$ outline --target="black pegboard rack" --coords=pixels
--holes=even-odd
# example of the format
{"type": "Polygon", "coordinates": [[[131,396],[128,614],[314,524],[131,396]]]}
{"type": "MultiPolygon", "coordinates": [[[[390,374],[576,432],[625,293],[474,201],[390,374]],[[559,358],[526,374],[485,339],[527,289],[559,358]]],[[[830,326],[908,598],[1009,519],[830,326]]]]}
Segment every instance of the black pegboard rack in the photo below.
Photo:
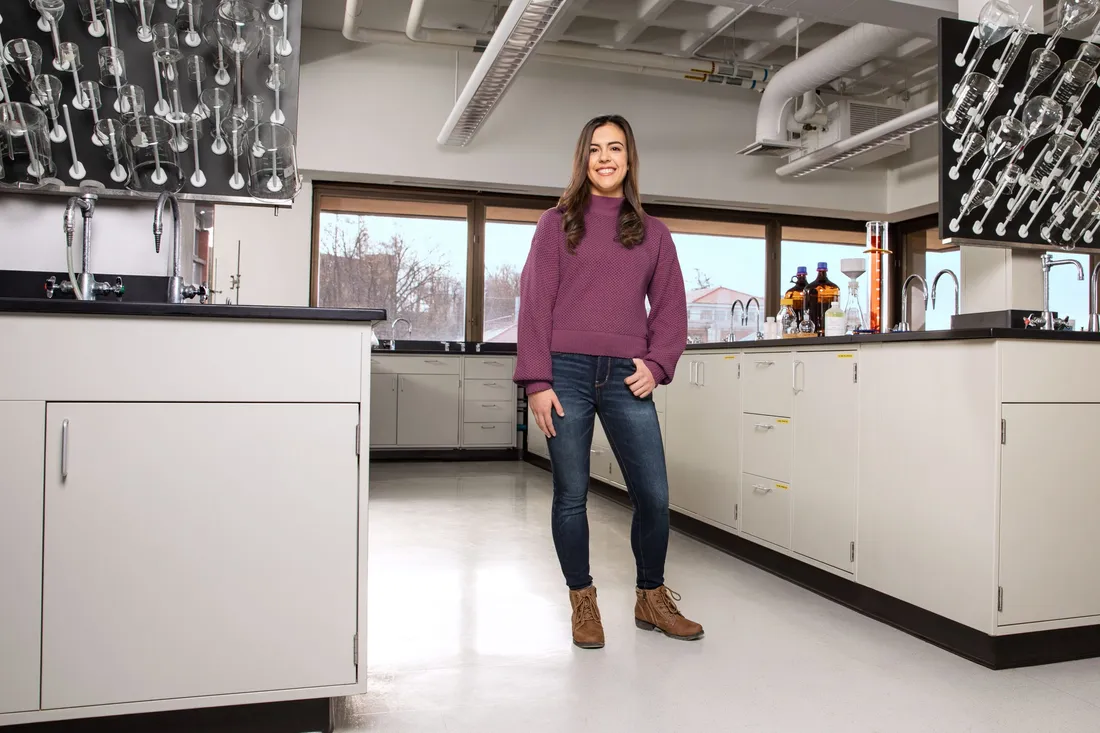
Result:
{"type": "MultiPolygon", "coordinates": [[[[984,151],[980,152],[961,168],[959,180],[951,180],[948,173],[959,155],[951,148],[959,136],[942,124],[942,116],[953,96],[952,88],[961,81],[965,67],[956,66],[955,57],[963,49],[976,23],[941,17],[939,22],[938,84],[940,121],[937,125],[939,132],[939,236],[947,244],[1053,250],[1059,248],[1047,242],[1039,235],[1040,225],[1049,218],[1051,206],[1062,197],[1052,196],[1025,239],[1019,236],[1019,224],[1031,217],[1031,212],[1026,209],[1015,218],[1003,236],[996,234],[996,224],[1003,221],[1008,211],[1008,195],[1002,196],[991,212],[981,235],[974,234],[971,226],[985,211],[981,206],[964,218],[959,232],[951,232],[948,223],[960,213],[962,199],[973,183],[972,174],[984,161],[984,151]]],[[[1005,77],[1004,84],[984,118],[983,135],[994,118],[1010,113],[1014,105],[1013,96],[1025,86],[1031,53],[1049,42],[1050,35],[1035,32],[1027,40],[1005,77]]],[[[1078,118],[1086,129],[1100,110],[1100,88],[1094,88],[1085,100],[1078,118]]],[[[994,78],[993,64],[1005,48],[1006,40],[989,48],[974,70],[994,78]]],[[[1064,37],[1056,42],[1054,49],[1062,63],[1075,57],[1083,41],[1064,37]]],[[[1026,171],[1044,147],[1049,135],[1030,143],[1015,162],[1026,171]]],[[[1100,172],[1100,160],[1091,169],[1083,171],[1074,190],[1080,190],[1100,172]]],[[[1036,90],[1037,95],[1050,94],[1061,70],[1061,67],[1036,90]]],[[[1007,162],[1002,160],[993,166],[986,178],[995,184],[1007,162]]],[[[1100,241],[1090,245],[1080,242],[1075,249],[1083,252],[1100,251],[1100,241]]],[[[968,58],[973,55],[977,44],[972,42],[968,58]]]]}
{"type": "MultiPolygon", "coordinates": [[[[63,104],[69,104],[78,155],[87,172],[83,181],[74,181],[67,173],[73,161],[68,142],[50,145],[56,170],[54,179],[36,187],[0,180],[0,193],[70,196],[94,190],[101,198],[138,201],[155,199],[160,191],[136,191],[114,182],[109,175],[112,165],[106,150],[91,143],[94,125],[91,112],[75,110],[70,104],[77,91],[71,73],[58,71],[51,66],[54,55],[52,35],[37,28],[38,12],[25,0],[5,0],[0,35],[5,43],[21,37],[36,41],[43,49],[42,73],[57,76],[64,84],[63,104]]],[[[208,181],[203,188],[192,187],[189,178],[194,169],[193,149],[179,154],[185,180],[176,196],[186,202],[286,207],[293,202],[254,199],[245,189],[235,191],[228,183],[233,171],[233,157],[228,153],[220,157],[211,152],[213,121],[208,119],[204,135],[200,140],[201,164],[208,181]]],[[[118,43],[126,57],[128,81],[144,88],[147,114],[152,114],[157,99],[152,45],[137,38],[138,21],[129,8],[117,0],[108,0],[113,6],[118,43]]],[[[288,15],[287,34],[294,52],[281,60],[287,72],[287,87],[279,93],[286,126],[298,137],[302,3],[309,0],[284,0],[288,15]]],[[[77,2],[66,2],[66,11],[59,24],[59,39],[79,45],[83,67],[80,72],[81,81],[99,80],[97,52],[111,42],[106,35],[98,39],[89,34],[77,2]]],[[[274,92],[266,86],[268,66],[258,53],[243,60],[244,95],[257,94],[266,100],[266,117],[274,108],[274,92]]],[[[199,54],[206,60],[208,76],[202,88],[213,87],[218,50],[204,39],[196,49],[185,44],[181,33],[180,46],[185,56],[199,54]]],[[[190,111],[198,103],[197,92],[187,76],[185,60],[178,63],[183,107],[190,111]]],[[[156,0],[150,23],[176,23],[176,12],[161,0],[156,0]]],[[[100,117],[119,118],[113,109],[117,91],[100,86],[103,102],[100,117]]],[[[14,102],[30,102],[29,89],[17,75],[9,89],[14,102]]],[[[214,20],[221,0],[203,0],[202,23],[214,20]]],[[[268,23],[277,24],[267,16],[267,0],[250,0],[268,23]]],[[[235,70],[231,55],[226,55],[232,82],[224,88],[235,96],[235,70]]],[[[245,171],[247,163],[242,155],[241,170],[245,171]]]]}

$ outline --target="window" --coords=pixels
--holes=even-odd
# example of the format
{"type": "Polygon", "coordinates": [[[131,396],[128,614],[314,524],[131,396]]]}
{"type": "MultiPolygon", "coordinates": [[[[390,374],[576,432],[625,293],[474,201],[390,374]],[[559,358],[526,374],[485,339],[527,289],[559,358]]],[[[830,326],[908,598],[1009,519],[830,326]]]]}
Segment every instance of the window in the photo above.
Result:
{"type": "Polygon", "coordinates": [[[1049,252],[1056,259],[1070,259],[1079,262],[1085,274],[1084,281],[1078,281],[1076,268],[1071,266],[1059,266],[1051,269],[1049,278],[1050,286],[1050,310],[1060,318],[1069,318],[1074,321],[1073,330],[1087,329],[1090,310],[1089,294],[1090,260],[1089,255],[1062,251],[1049,252]]]}
{"type": "Polygon", "coordinates": [[[521,209],[491,206],[486,208],[484,246],[484,273],[483,340],[487,342],[515,342],[517,338],[520,275],[527,258],[537,223],[544,209],[521,209]]]}
{"type": "Polygon", "coordinates": [[[764,225],[685,219],[662,219],[672,233],[685,282],[689,318],[688,329],[688,343],[712,343],[730,340],[731,332],[734,340],[754,339],[757,330],[756,317],[758,312],[761,325],[766,317],[764,310],[766,287],[765,263],[766,259],[765,229],[764,225]],[[736,302],[747,303],[755,297],[761,308],[754,303],[745,322],[734,322],[732,308],[736,302]]]}
{"type": "MultiPolygon", "coordinates": [[[[833,230],[783,226],[782,231],[780,266],[780,293],[785,292],[796,275],[798,267],[806,267],[808,282],[816,280],[818,264],[824,262],[828,267],[827,278],[840,288],[840,307],[847,308],[850,278],[841,270],[841,259],[859,258],[864,260],[865,269],[869,269],[868,257],[865,253],[866,245],[866,233],[859,231],[833,230]]],[[[865,319],[869,319],[869,277],[865,274],[858,277],[860,300],[865,319]]]]}
{"type": "MultiPolygon", "coordinates": [[[[316,226],[316,304],[322,307],[385,307],[391,324],[402,317],[408,321],[409,334],[404,323],[395,329],[397,338],[458,341],[465,340],[468,232],[467,205],[461,204],[320,196],[316,226]]],[[[388,329],[382,328],[381,335],[388,335],[388,329]]]]}

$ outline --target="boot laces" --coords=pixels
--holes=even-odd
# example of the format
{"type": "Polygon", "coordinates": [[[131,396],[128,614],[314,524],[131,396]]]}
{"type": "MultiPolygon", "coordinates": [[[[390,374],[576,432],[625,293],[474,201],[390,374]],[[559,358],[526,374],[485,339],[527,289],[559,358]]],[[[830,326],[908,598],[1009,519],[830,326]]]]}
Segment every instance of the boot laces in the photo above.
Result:
{"type": "Polygon", "coordinates": [[[657,602],[668,614],[675,616],[682,616],[676,605],[676,601],[682,600],[682,596],[671,589],[663,586],[654,593],[657,602]]]}
{"type": "Polygon", "coordinates": [[[599,614],[593,597],[589,595],[585,595],[579,599],[576,611],[578,618],[581,622],[594,621],[599,621],[599,614]]]}

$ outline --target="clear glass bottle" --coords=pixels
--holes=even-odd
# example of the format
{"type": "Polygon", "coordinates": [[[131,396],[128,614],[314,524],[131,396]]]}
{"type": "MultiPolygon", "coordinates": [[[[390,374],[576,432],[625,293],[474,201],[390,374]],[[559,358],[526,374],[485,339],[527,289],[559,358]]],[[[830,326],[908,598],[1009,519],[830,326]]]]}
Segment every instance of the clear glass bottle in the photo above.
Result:
{"type": "Polygon", "coordinates": [[[793,299],[789,297],[784,297],[781,301],[782,306],[776,318],[780,326],[781,337],[788,334],[795,334],[799,332],[799,319],[794,309],[793,303],[793,299]]]}
{"type": "Polygon", "coordinates": [[[859,292],[858,281],[853,279],[849,283],[849,288],[848,301],[845,309],[846,327],[846,333],[851,334],[864,329],[866,323],[860,300],[859,292]]]}
{"type": "Polygon", "coordinates": [[[816,334],[817,328],[812,318],[811,318],[809,309],[804,309],[802,317],[798,325],[799,334],[816,334]]]}

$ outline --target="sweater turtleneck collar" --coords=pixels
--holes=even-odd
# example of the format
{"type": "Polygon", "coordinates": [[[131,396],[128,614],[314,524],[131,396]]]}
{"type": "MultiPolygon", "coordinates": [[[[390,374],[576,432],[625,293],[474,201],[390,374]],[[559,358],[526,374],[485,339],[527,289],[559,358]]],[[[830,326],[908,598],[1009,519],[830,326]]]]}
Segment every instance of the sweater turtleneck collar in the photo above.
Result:
{"type": "Polygon", "coordinates": [[[589,196],[589,200],[587,208],[588,213],[610,216],[618,216],[622,205],[625,199],[621,197],[613,197],[599,196],[594,194],[589,196]]]}

